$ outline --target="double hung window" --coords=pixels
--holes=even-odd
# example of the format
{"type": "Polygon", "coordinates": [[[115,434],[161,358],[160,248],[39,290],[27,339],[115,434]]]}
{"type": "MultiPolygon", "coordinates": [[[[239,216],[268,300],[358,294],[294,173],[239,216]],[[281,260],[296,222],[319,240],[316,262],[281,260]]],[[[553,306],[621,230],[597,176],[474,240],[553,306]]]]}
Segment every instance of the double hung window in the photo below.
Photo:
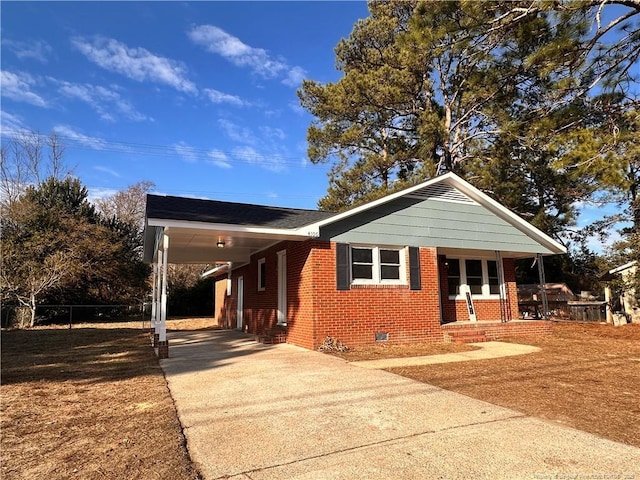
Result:
{"type": "Polygon", "coordinates": [[[405,254],[404,249],[396,248],[357,246],[351,246],[351,278],[353,284],[406,284],[405,259],[405,254]]]}
{"type": "Polygon", "coordinates": [[[491,297],[500,293],[498,266],[496,260],[481,259],[447,258],[448,272],[448,290],[450,298],[461,296],[461,286],[466,286],[474,296],[485,297],[491,297]]]}

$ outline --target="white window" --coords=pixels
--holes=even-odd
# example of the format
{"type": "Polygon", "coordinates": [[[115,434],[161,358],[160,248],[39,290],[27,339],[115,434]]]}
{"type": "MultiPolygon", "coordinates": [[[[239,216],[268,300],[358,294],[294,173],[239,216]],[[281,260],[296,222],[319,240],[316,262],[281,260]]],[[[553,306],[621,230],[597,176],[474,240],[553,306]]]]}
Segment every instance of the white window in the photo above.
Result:
{"type": "Polygon", "coordinates": [[[258,287],[258,291],[264,291],[266,287],[266,265],[265,258],[261,258],[263,259],[259,259],[257,264],[258,268],[258,281],[257,283],[258,287]]]}
{"type": "Polygon", "coordinates": [[[452,258],[447,258],[448,280],[448,290],[450,298],[462,298],[460,290],[462,285],[468,287],[472,294],[476,297],[483,297],[492,298],[500,294],[500,289],[498,271],[498,266],[496,260],[482,259],[452,258]]]}
{"type": "Polygon", "coordinates": [[[405,248],[358,246],[351,246],[351,279],[353,284],[406,284],[405,259],[405,248]]]}

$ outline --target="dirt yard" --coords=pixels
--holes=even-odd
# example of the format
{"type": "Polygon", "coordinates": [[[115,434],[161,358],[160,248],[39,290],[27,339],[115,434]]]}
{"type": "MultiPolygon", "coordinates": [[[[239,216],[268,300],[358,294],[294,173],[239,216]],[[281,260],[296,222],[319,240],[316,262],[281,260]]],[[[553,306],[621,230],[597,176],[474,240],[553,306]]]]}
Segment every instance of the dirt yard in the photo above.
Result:
{"type": "Polygon", "coordinates": [[[599,435],[620,442],[640,447],[640,324],[617,327],[599,324],[579,324],[559,323],[554,326],[553,335],[531,338],[513,338],[512,342],[538,346],[542,348],[540,352],[521,356],[498,359],[393,369],[394,373],[435,385],[495,404],[511,408],[528,414],[599,435]]]}
{"type": "Polygon", "coordinates": [[[75,325],[70,331],[66,328],[43,328],[2,332],[1,424],[1,478],[6,479],[161,479],[194,480],[200,478],[188,456],[179,421],[162,372],[149,342],[148,334],[141,332],[140,322],[110,324],[108,329],[75,325]]]}

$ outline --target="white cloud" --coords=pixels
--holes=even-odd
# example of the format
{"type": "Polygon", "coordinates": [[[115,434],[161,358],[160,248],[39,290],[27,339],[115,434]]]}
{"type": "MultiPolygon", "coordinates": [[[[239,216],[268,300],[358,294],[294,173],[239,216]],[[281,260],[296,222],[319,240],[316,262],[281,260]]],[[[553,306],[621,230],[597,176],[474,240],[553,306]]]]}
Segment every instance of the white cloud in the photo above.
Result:
{"type": "Polygon", "coordinates": [[[58,91],[66,97],[78,99],[86,103],[94,109],[102,119],[110,121],[115,121],[117,115],[135,121],[149,120],[149,118],[136,110],[129,101],[125,100],[121,96],[116,90],[86,83],[80,84],[57,80],[50,77],[49,79],[58,85],[58,91]]]}
{"type": "Polygon", "coordinates": [[[111,197],[117,193],[118,193],[118,190],[102,187],[94,187],[88,186],[88,199],[91,203],[95,203],[96,201],[104,198],[111,197]]]}
{"type": "Polygon", "coordinates": [[[306,72],[302,67],[296,66],[288,70],[286,78],[282,80],[282,83],[288,86],[295,88],[299,87],[303,80],[306,76],[306,72]]]}
{"type": "Polygon", "coordinates": [[[255,143],[255,135],[248,129],[244,127],[241,127],[230,121],[225,119],[219,119],[218,122],[219,125],[227,136],[232,140],[240,143],[251,144],[255,143]]]}
{"type": "Polygon", "coordinates": [[[107,145],[106,141],[97,137],[88,136],[76,131],[72,128],[66,125],[56,125],[52,130],[65,140],[77,143],[83,146],[96,150],[104,150],[107,145]]]}
{"type": "Polygon", "coordinates": [[[228,159],[227,155],[223,152],[216,149],[214,149],[208,152],[208,156],[212,159],[207,162],[215,166],[226,169],[232,168],[232,166],[228,159]]]}
{"type": "Polygon", "coordinates": [[[206,88],[207,89],[203,89],[204,94],[208,97],[211,102],[215,104],[226,103],[238,106],[245,106],[249,104],[240,98],[240,97],[222,92],[218,91],[218,90],[206,88]]]}
{"type": "Polygon", "coordinates": [[[297,86],[306,73],[301,67],[288,65],[284,60],[272,58],[265,49],[252,47],[244,43],[238,38],[213,25],[199,25],[192,28],[187,34],[194,43],[203,47],[209,52],[219,55],[239,67],[248,67],[256,74],[264,78],[284,77],[282,83],[291,86],[297,86]]]}
{"type": "Polygon", "coordinates": [[[1,44],[5,46],[15,54],[18,59],[33,59],[43,63],[47,63],[49,57],[53,51],[51,46],[47,43],[43,41],[34,41],[26,42],[3,39],[1,44]]]}
{"type": "Polygon", "coordinates": [[[267,126],[263,126],[258,128],[259,129],[263,137],[271,141],[276,140],[285,140],[286,136],[285,132],[279,128],[275,128],[267,126]]]}
{"type": "Polygon", "coordinates": [[[81,37],[76,37],[71,39],[72,44],[91,61],[107,70],[121,74],[131,79],[142,82],[147,81],[168,85],[179,91],[192,94],[197,92],[197,88],[187,77],[186,67],[180,62],[164,57],[156,55],[143,48],[130,47],[116,40],[102,37],[95,37],[91,42],[81,37]]]}
{"type": "Polygon", "coordinates": [[[107,167],[101,166],[95,166],[94,169],[101,172],[106,173],[117,178],[120,178],[121,176],[119,173],[114,170],[107,167]]]}
{"type": "Polygon", "coordinates": [[[233,149],[232,154],[238,160],[247,163],[260,166],[271,171],[278,172],[284,170],[285,163],[282,155],[275,153],[264,154],[259,152],[251,146],[241,146],[233,149]]]}
{"type": "Polygon", "coordinates": [[[195,148],[190,146],[186,142],[181,141],[173,145],[174,151],[186,161],[192,163],[197,162],[198,158],[197,152],[195,148]]]}
{"type": "Polygon", "coordinates": [[[25,128],[21,116],[11,114],[3,110],[0,110],[0,134],[3,135],[12,136],[26,129],[25,128]]]}
{"type": "Polygon", "coordinates": [[[41,107],[48,107],[47,103],[42,97],[31,90],[37,83],[33,77],[27,73],[21,72],[10,72],[3,69],[0,73],[0,79],[1,95],[16,101],[24,102],[41,107]]]}

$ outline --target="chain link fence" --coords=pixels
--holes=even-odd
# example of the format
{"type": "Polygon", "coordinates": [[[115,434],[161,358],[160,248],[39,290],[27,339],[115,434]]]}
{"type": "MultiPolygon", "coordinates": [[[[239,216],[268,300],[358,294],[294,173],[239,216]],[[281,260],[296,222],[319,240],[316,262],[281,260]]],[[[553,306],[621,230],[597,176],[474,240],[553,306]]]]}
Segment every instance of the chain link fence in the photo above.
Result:
{"type": "MultiPolygon", "coordinates": [[[[70,329],[74,324],[85,323],[104,323],[141,321],[144,327],[144,322],[150,314],[150,304],[140,304],[134,305],[38,305],[36,309],[36,316],[35,321],[36,325],[67,325],[70,329]]],[[[27,307],[16,305],[3,305],[0,314],[2,328],[13,327],[26,327],[30,325],[31,319],[31,310],[27,307]]]]}

